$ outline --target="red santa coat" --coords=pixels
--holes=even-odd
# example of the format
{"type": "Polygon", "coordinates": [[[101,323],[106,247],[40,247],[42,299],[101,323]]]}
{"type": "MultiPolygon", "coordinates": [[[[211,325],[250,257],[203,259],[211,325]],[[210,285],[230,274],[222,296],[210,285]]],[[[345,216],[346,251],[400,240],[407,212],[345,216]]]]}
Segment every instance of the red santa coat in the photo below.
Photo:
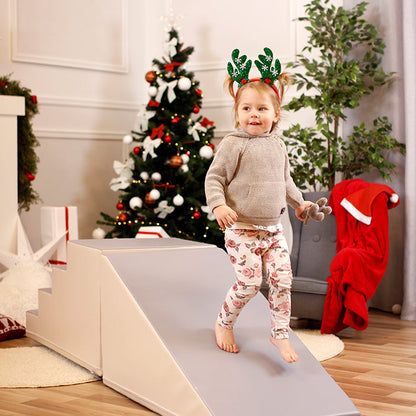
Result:
{"type": "Polygon", "coordinates": [[[331,263],[330,268],[330,275],[327,279],[328,287],[321,329],[321,333],[335,333],[350,326],[358,330],[365,330],[368,325],[368,314],[367,301],[371,298],[385,273],[387,267],[389,248],[388,225],[388,209],[395,207],[400,203],[398,196],[391,188],[385,185],[368,183],[360,179],[353,179],[341,182],[334,187],[329,203],[336,218],[337,228],[337,253],[331,263]]]}

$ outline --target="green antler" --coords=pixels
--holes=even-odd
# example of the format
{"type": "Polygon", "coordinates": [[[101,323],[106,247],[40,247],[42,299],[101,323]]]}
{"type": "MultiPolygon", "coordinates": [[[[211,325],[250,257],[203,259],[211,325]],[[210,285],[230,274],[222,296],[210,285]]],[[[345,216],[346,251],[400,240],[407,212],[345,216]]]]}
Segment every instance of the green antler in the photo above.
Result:
{"type": "Polygon", "coordinates": [[[260,72],[262,81],[267,83],[271,82],[272,83],[279,77],[281,70],[281,65],[279,59],[275,59],[275,65],[276,66],[272,67],[273,55],[272,51],[268,48],[264,48],[265,55],[258,55],[259,60],[255,60],[255,64],[260,72]]]}
{"type": "Polygon", "coordinates": [[[239,56],[240,51],[238,49],[234,49],[232,53],[232,58],[235,65],[235,69],[230,61],[227,65],[228,72],[231,78],[238,83],[240,87],[250,79],[248,75],[252,65],[252,61],[250,60],[247,61],[247,56],[245,55],[239,56]]]}

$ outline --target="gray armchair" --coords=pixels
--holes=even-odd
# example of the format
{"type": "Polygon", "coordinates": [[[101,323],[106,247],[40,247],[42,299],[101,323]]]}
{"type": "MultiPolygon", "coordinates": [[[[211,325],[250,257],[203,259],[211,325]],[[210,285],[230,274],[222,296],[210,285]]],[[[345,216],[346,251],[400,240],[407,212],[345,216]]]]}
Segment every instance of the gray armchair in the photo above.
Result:
{"type": "MultiPolygon", "coordinates": [[[[331,215],[326,216],[323,222],[309,221],[306,226],[296,218],[294,210],[289,207],[289,216],[293,234],[292,238],[291,261],[293,274],[292,293],[292,317],[311,319],[321,321],[323,316],[324,304],[328,286],[326,280],[329,275],[329,268],[332,260],[336,253],[336,224],[335,217],[331,215]]],[[[322,196],[329,198],[330,192],[312,192],[308,193],[304,193],[304,199],[309,200],[314,202],[322,196]]],[[[264,279],[261,292],[267,297],[268,287],[264,279]]]]}

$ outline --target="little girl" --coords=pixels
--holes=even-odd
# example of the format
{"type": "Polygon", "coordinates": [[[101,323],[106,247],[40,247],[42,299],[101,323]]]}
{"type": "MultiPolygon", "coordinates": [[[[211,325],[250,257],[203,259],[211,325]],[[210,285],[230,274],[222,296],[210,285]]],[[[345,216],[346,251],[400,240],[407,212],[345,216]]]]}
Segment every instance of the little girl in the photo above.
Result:
{"type": "Polygon", "coordinates": [[[236,283],[229,289],[215,325],[216,344],[225,351],[235,353],[239,352],[233,333],[233,327],[241,310],[260,290],[263,268],[270,288],[268,296],[271,314],[271,333],[270,340],[279,350],[284,360],[294,363],[298,358],[289,341],[289,330],[292,274],[288,249],[280,221],[287,203],[293,207],[299,220],[304,209],[313,203],[303,201],[301,193],[296,187],[290,175],[287,152],[277,127],[284,87],[291,79],[287,73],[280,74],[280,63],[276,59],[275,68],[271,67],[273,53],[265,47],[266,56],[258,55],[261,62],[255,61],[262,75],[261,79],[247,79],[252,61],[246,61],[246,56],[239,57],[239,50],[234,50],[232,55],[236,69],[229,62],[228,67],[229,76],[224,83],[235,100],[234,109],[237,130],[223,138],[206,176],[205,187],[207,202],[218,223],[225,231],[225,245],[236,274],[236,283]],[[239,88],[234,95],[233,81],[239,82],[239,88]],[[278,80],[280,92],[273,83],[278,80]]]}

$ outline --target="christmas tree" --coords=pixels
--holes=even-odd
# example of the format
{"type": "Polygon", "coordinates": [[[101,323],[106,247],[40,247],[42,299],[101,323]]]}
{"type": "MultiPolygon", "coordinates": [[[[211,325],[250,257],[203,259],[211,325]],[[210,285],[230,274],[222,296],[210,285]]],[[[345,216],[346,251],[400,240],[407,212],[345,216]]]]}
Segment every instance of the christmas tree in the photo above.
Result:
{"type": "Polygon", "coordinates": [[[204,179],[212,159],[214,146],[211,142],[214,132],[214,123],[201,115],[202,95],[198,81],[194,79],[194,73],[185,71],[184,65],[193,51],[194,47],[184,47],[179,39],[177,30],[173,27],[168,33],[168,39],[166,43],[166,55],[161,60],[153,59],[153,69],[146,73],[145,79],[149,84],[148,92],[151,99],[137,117],[136,128],[122,140],[132,149],[124,162],[114,161],[114,170],[119,175],[110,182],[111,189],[120,193],[116,206],[119,212],[116,219],[102,212],[103,220],[96,223],[110,225],[114,228],[106,234],[106,238],[116,238],[135,237],[141,227],[161,226],[169,236],[216,244],[221,247],[223,243],[223,233],[206,206],[204,188],[204,179]]]}

